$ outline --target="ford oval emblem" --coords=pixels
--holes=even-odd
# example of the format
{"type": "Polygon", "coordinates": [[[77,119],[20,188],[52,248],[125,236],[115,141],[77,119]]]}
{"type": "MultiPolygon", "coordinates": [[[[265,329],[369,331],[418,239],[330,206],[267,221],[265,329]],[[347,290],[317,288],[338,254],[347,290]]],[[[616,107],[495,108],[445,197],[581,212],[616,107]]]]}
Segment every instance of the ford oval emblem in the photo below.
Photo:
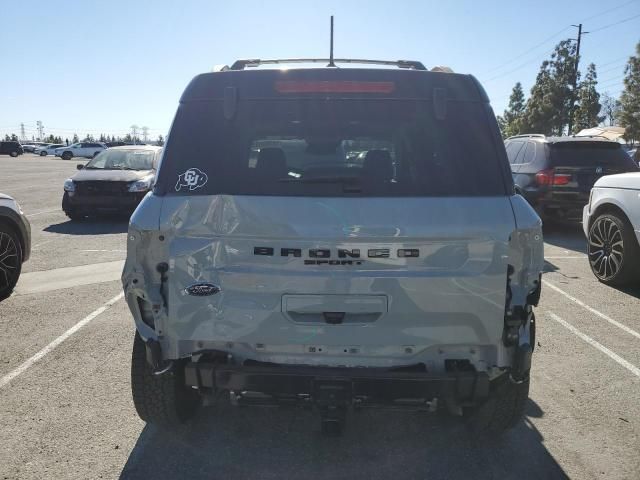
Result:
{"type": "Polygon", "coordinates": [[[185,288],[185,293],[189,295],[196,296],[208,296],[213,295],[221,291],[220,287],[210,283],[197,283],[185,288]]]}
{"type": "Polygon", "coordinates": [[[595,171],[596,171],[596,174],[602,174],[603,172],[603,168],[600,166],[598,166],[595,171]]]}

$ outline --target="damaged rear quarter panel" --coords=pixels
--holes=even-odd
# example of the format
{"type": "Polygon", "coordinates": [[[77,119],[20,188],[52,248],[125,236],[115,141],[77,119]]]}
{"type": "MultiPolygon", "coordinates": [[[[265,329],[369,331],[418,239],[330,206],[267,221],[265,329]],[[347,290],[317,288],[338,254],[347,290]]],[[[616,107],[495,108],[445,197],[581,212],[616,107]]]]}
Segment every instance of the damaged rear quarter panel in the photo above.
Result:
{"type": "Polygon", "coordinates": [[[512,309],[517,306],[525,307],[528,303],[527,297],[540,287],[541,275],[544,265],[544,245],[541,220],[534,210],[521,195],[511,196],[511,203],[513,208],[516,224],[516,229],[510,239],[509,244],[509,265],[514,269],[510,277],[511,299],[509,307],[512,309]]]}

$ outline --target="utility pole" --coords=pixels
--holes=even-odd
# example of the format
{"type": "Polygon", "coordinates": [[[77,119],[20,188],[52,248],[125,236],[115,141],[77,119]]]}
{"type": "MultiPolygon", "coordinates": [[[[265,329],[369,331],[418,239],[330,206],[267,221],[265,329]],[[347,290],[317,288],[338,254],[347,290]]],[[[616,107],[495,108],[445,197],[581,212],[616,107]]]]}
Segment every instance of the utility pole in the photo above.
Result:
{"type": "Polygon", "coordinates": [[[26,139],[24,123],[22,123],[20,124],[21,130],[21,140],[25,141],[26,139]]]}
{"type": "Polygon", "coordinates": [[[148,136],[148,132],[149,128],[146,126],[144,126],[141,128],[142,132],[143,142],[146,143],[147,143],[148,136]]]}
{"type": "Polygon", "coordinates": [[[44,126],[42,122],[38,120],[36,123],[37,123],[37,127],[39,138],[38,136],[38,141],[42,141],[44,136],[44,126]]]}
{"type": "Polygon", "coordinates": [[[138,132],[139,127],[135,124],[130,127],[132,132],[132,137],[134,145],[136,144],[136,139],[138,132]]]}
{"type": "Polygon", "coordinates": [[[573,120],[575,105],[577,98],[577,86],[578,76],[579,70],[578,70],[580,54],[581,37],[590,32],[582,32],[582,24],[581,24],[571,26],[578,28],[578,35],[577,39],[573,39],[577,42],[576,52],[575,67],[573,77],[573,87],[571,97],[571,101],[569,110],[568,129],[568,135],[571,135],[573,124],[573,120]]]}

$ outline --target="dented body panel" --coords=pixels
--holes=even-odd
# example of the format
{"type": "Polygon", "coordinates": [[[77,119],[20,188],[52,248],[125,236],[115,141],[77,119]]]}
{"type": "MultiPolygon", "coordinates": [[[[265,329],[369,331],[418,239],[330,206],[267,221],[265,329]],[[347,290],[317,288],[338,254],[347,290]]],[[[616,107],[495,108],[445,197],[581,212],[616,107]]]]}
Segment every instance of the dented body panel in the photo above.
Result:
{"type": "MultiPolygon", "coordinates": [[[[225,351],[241,362],[247,359],[278,364],[360,367],[387,367],[424,363],[429,371],[443,371],[445,359],[467,359],[479,371],[511,366],[514,346],[506,346],[503,339],[508,312],[531,311],[531,297],[538,289],[543,260],[541,222],[522,197],[442,198],[297,198],[245,196],[148,196],[132,216],[128,238],[128,256],[122,278],[126,297],[141,336],[159,341],[164,359],[178,359],[209,350],[225,351]],[[220,289],[216,294],[201,296],[187,294],[187,286],[210,283],[220,289]]],[[[528,318],[521,318],[521,343],[528,338],[528,318]]]]}

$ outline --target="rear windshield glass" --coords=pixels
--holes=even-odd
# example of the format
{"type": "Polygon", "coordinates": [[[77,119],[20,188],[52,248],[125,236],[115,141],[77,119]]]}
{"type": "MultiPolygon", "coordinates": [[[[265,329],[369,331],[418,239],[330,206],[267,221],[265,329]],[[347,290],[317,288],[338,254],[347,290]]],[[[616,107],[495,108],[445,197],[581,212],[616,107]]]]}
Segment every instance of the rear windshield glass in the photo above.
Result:
{"type": "Polygon", "coordinates": [[[481,103],[448,102],[446,120],[436,120],[430,102],[413,100],[323,99],[302,99],[250,100],[240,102],[232,120],[225,119],[222,101],[190,102],[180,105],[166,146],[157,186],[158,193],[305,196],[484,196],[506,195],[500,167],[500,161],[489,126],[489,117],[481,103]]]}
{"type": "Polygon", "coordinates": [[[619,144],[611,142],[565,142],[551,145],[551,160],[554,166],[614,166],[633,169],[637,169],[633,161],[619,144]]]}

